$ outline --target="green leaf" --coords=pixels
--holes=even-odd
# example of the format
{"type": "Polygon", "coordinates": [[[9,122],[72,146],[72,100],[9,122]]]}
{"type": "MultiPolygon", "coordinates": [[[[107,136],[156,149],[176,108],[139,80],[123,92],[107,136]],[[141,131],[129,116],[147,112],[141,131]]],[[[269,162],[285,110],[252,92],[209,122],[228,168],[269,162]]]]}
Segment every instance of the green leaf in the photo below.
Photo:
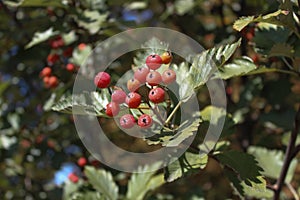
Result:
{"type": "Polygon", "coordinates": [[[251,16],[244,17],[246,16],[243,16],[239,18],[239,19],[234,22],[233,28],[238,31],[240,31],[245,27],[251,23],[256,22],[261,22],[273,24],[278,25],[282,25],[284,24],[280,21],[276,17],[283,14],[285,15],[288,13],[284,10],[279,10],[277,11],[263,16],[261,15],[257,17],[251,16]]]}
{"type": "Polygon", "coordinates": [[[128,183],[128,189],[126,195],[126,199],[131,200],[131,199],[140,200],[144,199],[145,195],[150,191],[155,189],[163,184],[164,182],[163,174],[161,174],[155,175],[156,171],[154,170],[157,170],[161,164],[160,163],[156,163],[150,166],[146,166],[142,168],[140,168],[132,175],[130,180],[128,183]]]}
{"type": "Polygon", "coordinates": [[[64,43],[66,46],[71,44],[76,41],[77,41],[78,38],[75,32],[76,31],[71,30],[73,31],[71,31],[68,33],[66,33],[62,34],[62,38],[64,42],[64,43]]]}
{"type": "Polygon", "coordinates": [[[224,168],[224,173],[231,183],[231,185],[233,188],[237,193],[241,199],[244,199],[246,197],[250,197],[254,198],[263,199],[267,198],[268,199],[272,197],[273,196],[273,192],[270,190],[266,188],[266,182],[264,178],[260,176],[260,177],[257,178],[260,180],[260,183],[256,183],[251,181],[251,186],[247,185],[244,181],[241,181],[233,171],[227,168],[225,170],[224,168]]]}
{"type": "Polygon", "coordinates": [[[118,187],[114,181],[112,176],[111,173],[101,169],[94,169],[96,168],[90,166],[86,166],[84,170],[84,172],[89,181],[90,184],[99,192],[104,195],[107,199],[112,200],[117,200],[118,198],[118,187]]]}
{"type": "Polygon", "coordinates": [[[17,2],[9,0],[4,0],[3,2],[7,5],[9,6],[16,7],[16,6],[21,7],[47,7],[51,6],[54,7],[58,7],[62,8],[67,6],[63,3],[63,0],[20,0],[17,2]]]}
{"type": "Polygon", "coordinates": [[[270,50],[268,57],[280,56],[284,56],[287,57],[292,58],[294,54],[294,49],[291,45],[284,43],[276,43],[278,44],[274,44],[270,50]]]}
{"type": "MultiPolygon", "coordinates": [[[[283,166],[284,158],[284,154],[282,151],[276,150],[270,150],[262,147],[258,147],[252,146],[248,148],[248,153],[252,154],[256,159],[261,167],[264,169],[264,172],[261,173],[269,178],[278,179],[281,170],[283,166]]],[[[287,183],[291,181],[294,175],[295,169],[296,169],[297,161],[296,159],[293,159],[291,163],[285,180],[287,183]]]]}
{"type": "Polygon", "coordinates": [[[77,48],[75,48],[72,54],[72,58],[70,58],[70,62],[78,66],[82,66],[80,65],[83,64],[83,63],[88,57],[91,53],[92,51],[92,47],[90,45],[86,45],[86,47],[82,50],[81,50],[77,48]]]}
{"type": "Polygon", "coordinates": [[[101,93],[97,92],[85,93],[61,98],[59,101],[52,106],[52,110],[68,114],[88,115],[105,116],[104,108],[109,102],[110,95],[107,90],[102,90],[101,93]]]}
{"type": "Polygon", "coordinates": [[[195,4],[194,0],[176,0],[174,3],[175,9],[177,14],[179,15],[183,15],[189,12],[194,8],[194,4],[195,4]]]}
{"type": "Polygon", "coordinates": [[[102,26],[102,24],[106,21],[108,14],[106,13],[99,13],[101,12],[94,10],[96,11],[89,10],[85,10],[76,16],[74,16],[75,21],[77,22],[79,26],[89,31],[90,34],[95,34],[99,31],[102,26]]]}
{"type": "Polygon", "coordinates": [[[199,169],[203,169],[205,168],[208,161],[208,156],[206,155],[201,156],[201,158],[199,154],[189,153],[191,152],[186,152],[183,156],[166,167],[165,172],[165,179],[167,182],[171,182],[177,179],[192,173],[195,172],[199,172],[199,169]]]}
{"type": "Polygon", "coordinates": [[[219,152],[215,152],[215,156],[224,166],[228,167],[234,171],[236,173],[237,173],[241,180],[245,182],[245,184],[251,186],[251,182],[257,183],[261,183],[260,179],[257,177],[260,177],[263,170],[258,164],[258,162],[256,161],[254,156],[243,152],[236,151],[230,150],[232,151],[219,152]]]}
{"type": "Polygon", "coordinates": [[[87,191],[83,193],[81,193],[77,192],[73,194],[72,195],[72,196],[65,200],[71,200],[69,199],[74,200],[105,200],[105,197],[101,196],[101,194],[99,192],[87,191]]]}
{"type": "Polygon", "coordinates": [[[0,83],[0,95],[1,97],[4,91],[5,93],[5,90],[11,85],[7,82],[2,82],[4,83],[0,83]]]}
{"type": "Polygon", "coordinates": [[[25,49],[27,49],[33,47],[33,46],[38,44],[47,40],[51,37],[55,35],[59,34],[59,31],[53,31],[53,27],[50,27],[50,28],[43,32],[35,32],[35,33],[32,39],[25,47],[25,49]]]}
{"type": "Polygon", "coordinates": [[[256,69],[257,67],[249,57],[243,56],[243,57],[235,59],[232,63],[226,64],[223,67],[219,68],[219,72],[218,77],[222,78],[223,79],[228,79],[232,77],[245,75],[250,72],[256,69]]]}
{"type": "Polygon", "coordinates": [[[143,9],[147,8],[147,2],[141,1],[136,1],[132,2],[126,5],[125,8],[129,10],[134,10],[143,9]]]}
{"type": "Polygon", "coordinates": [[[63,187],[63,199],[66,200],[72,199],[73,195],[77,192],[82,185],[83,183],[83,182],[80,178],[79,182],[75,183],[72,182],[68,180],[66,181],[63,187]]]}

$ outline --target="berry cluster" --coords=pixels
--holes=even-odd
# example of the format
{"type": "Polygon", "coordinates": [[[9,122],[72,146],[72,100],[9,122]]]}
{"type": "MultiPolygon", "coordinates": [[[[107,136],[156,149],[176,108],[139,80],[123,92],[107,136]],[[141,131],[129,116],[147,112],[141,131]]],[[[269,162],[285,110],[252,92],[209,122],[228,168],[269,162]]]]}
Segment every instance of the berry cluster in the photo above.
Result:
{"type": "MultiPolygon", "coordinates": [[[[118,115],[120,111],[120,104],[124,103],[131,109],[138,109],[142,102],[146,103],[150,106],[149,101],[156,105],[165,101],[165,91],[161,85],[167,85],[173,83],[176,79],[176,74],[174,70],[167,68],[162,74],[157,70],[164,64],[169,65],[172,59],[172,56],[170,52],[166,51],[161,55],[156,54],[152,54],[147,57],[145,61],[145,66],[140,67],[134,72],[134,76],[127,81],[127,85],[128,93],[121,89],[114,90],[111,94],[111,102],[106,105],[106,115],[112,117],[118,115]],[[145,86],[149,88],[149,93],[145,95],[145,94],[138,91],[141,86],[145,86]]],[[[127,129],[131,128],[137,123],[138,126],[142,128],[148,128],[152,126],[153,122],[152,116],[145,114],[141,112],[141,114],[137,119],[131,114],[126,114],[120,117],[119,122],[121,127],[127,129]]],[[[99,72],[94,79],[94,83],[99,89],[108,88],[110,91],[109,85],[111,81],[111,78],[109,74],[105,72],[99,72]]]]}

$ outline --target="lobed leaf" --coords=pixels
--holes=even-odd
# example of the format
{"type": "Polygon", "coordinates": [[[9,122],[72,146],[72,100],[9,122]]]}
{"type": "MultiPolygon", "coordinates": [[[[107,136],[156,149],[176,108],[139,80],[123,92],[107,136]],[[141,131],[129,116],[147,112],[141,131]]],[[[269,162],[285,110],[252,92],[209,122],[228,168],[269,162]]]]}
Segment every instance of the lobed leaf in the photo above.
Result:
{"type": "Polygon", "coordinates": [[[52,26],[51,28],[50,26],[50,28],[43,32],[35,32],[35,33],[32,39],[25,47],[25,49],[27,49],[32,47],[38,44],[47,40],[51,37],[56,35],[59,34],[59,31],[54,31],[52,26]]]}

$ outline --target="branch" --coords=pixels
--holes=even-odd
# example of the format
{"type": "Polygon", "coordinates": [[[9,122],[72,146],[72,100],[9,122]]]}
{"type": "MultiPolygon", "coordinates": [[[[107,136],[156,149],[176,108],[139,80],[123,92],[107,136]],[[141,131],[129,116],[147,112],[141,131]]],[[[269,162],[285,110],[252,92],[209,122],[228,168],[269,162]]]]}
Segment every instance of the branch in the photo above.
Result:
{"type": "Polygon", "coordinates": [[[295,151],[300,151],[295,146],[296,139],[299,132],[300,124],[300,106],[298,110],[299,111],[297,111],[294,124],[294,128],[291,134],[290,140],[286,150],[284,162],[280,175],[275,185],[274,186],[274,195],[273,200],[279,200],[281,190],[285,181],[286,176],[291,162],[292,160],[296,155],[295,151]]]}

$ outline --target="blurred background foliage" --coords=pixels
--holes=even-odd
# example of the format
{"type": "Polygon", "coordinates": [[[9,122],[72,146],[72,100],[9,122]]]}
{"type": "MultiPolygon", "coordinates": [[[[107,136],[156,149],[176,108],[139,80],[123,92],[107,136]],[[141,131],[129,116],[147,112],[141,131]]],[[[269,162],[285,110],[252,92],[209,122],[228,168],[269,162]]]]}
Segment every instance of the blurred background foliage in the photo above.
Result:
{"type": "MultiPolygon", "coordinates": [[[[91,185],[84,183],[86,179],[81,166],[77,162],[79,158],[86,158],[88,165],[111,172],[119,187],[119,192],[125,194],[130,174],[120,173],[101,164],[89,154],[77,135],[71,115],[51,111],[52,104],[62,96],[71,92],[78,65],[96,44],[122,31],[140,27],[156,26],[168,28],[179,31],[193,38],[206,48],[211,48],[216,45],[230,43],[242,37],[242,44],[233,57],[247,56],[251,58],[258,68],[263,70],[278,69],[268,73],[238,77],[226,80],[226,91],[228,99],[228,111],[236,124],[227,124],[229,133],[222,138],[230,143],[230,148],[259,155],[264,155],[259,162],[264,169],[269,166],[265,159],[273,155],[279,156],[275,151],[283,152],[287,143],[300,97],[299,60],[299,26],[287,22],[285,28],[256,23],[251,23],[239,32],[233,29],[233,24],[239,17],[272,13],[277,11],[279,7],[286,9],[294,9],[297,19],[299,8],[296,2],[283,3],[273,0],[157,0],[150,1],[90,0],[34,0],[6,1],[0,0],[0,129],[0,199],[71,199],[67,195],[74,191],[79,191],[74,199],[99,199],[91,185]],[[47,66],[51,67],[53,75],[58,79],[52,86],[41,77],[41,71],[47,66]],[[74,173],[81,179],[75,185],[70,179],[70,173],[74,173]],[[263,149],[251,149],[251,146],[259,146],[263,149]],[[75,65],[73,69],[66,66],[70,63],[75,65]],[[263,153],[266,148],[274,150],[263,153]],[[281,70],[287,73],[279,73],[281,70]]],[[[146,197],[150,199],[236,199],[240,198],[232,188],[220,165],[216,160],[210,158],[206,168],[198,171],[195,175],[164,184],[146,197]]],[[[115,78],[129,70],[133,61],[124,56],[114,64],[113,71],[115,78]]],[[[298,192],[300,175],[297,161],[294,162],[289,183],[298,192]]],[[[103,119],[120,146],[128,146],[126,140],[120,139],[119,131],[110,120],[103,119]]],[[[203,88],[198,94],[201,109],[210,104],[209,93],[203,88]]],[[[134,152],[149,148],[138,140],[133,140],[130,144],[134,152]]],[[[267,183],[273,183],[279,170],[263,174],[269,178],[267,183]]],[[[293,193],[285,187],[282,198],[293,199],[293,193]]],[[[282,167],[282,157],[268,162],[282,167]]]]}

